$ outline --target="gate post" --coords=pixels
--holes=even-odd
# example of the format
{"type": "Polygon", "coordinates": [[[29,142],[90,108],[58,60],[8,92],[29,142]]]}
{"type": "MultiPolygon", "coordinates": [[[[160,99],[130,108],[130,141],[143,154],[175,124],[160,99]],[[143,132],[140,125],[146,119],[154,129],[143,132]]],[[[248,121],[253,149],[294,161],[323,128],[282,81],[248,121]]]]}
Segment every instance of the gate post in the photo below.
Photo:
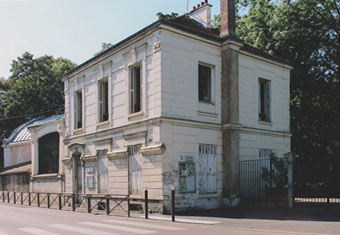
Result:
{"type": "Polygon", "coordinates": [[[47,197],[47,208],[50,209],[50,195],[48,192],[47,197]]]}
{"type": "Polygon", "coordinates": [[[106,214],[109,215],[110,213],[110,196],[108,195],[106,195],[106,214]]]}
{"type": "Polygon", "coordinates": [[[37,206],[40,207],[40,193],[37,193],[37,206]]]}
{"type": "Polygon", "coordinates": [[[28,196],[28,201],[30,207],[31,205],[31,193],[29,191],[28,196]]]}
{"type": "Polygon", "coordinates": [[[58,206],[59,210],[62,210],[62,196],[60,193],[58,196],[58,206]]]}
{"type": "Polygon", "coordinates": [[[72,200],[71,198],[72,202],[72,211],[75,211],[76,206],[75,203],[75,194],[72,194],[72,200]]]}
{"type": "Polygon", "coordinates": [[[148,190],[146,187],[145,191],[145,195],[144,200],[145,204],[144,208],[145,212],[145,219],[148,219],[148,190]]]}
{"type": "Polygon", "coordinates": [[[171,192],[171,210],[172,222],[175,222],[175,189],[172,185],[171,189],[172,187],[171,192]]]}
{"type": "Polygon", "coordinates": [[[91,213],[91,195],[89,195],[91,194],[87,195],[87,199],[88,213],[91,213]]]}
{"type": "Polygon", "coordinates": [[[21,192],[21,205],[23,205],[23,192],[21,192]]]}
{"type": "Polygon", "coordinates": [[[10,194],[11,193],[7,192],[8,199],[8,203],[10,203],[10,194]]]}
{"type": "Polygon", "coordinates": [[[294,194],[293,190],[294,186],[293,169],[295,155],[292,153],[288,153],[284,155],[287,158],[288,162],[288,202],[289,208],[293,208],[294,204],[294,194]]]}
{"type": "Polygon", "coordinates": [[[2,198],[4,204],[5,202],[5,192],[2,192],[2,196],[4,196],[2,198]]]}
{"type": "Polygon", "coordinates": [[[15,205],[16,203],[16,192],[13,192],[13,201],[15,205]]]}

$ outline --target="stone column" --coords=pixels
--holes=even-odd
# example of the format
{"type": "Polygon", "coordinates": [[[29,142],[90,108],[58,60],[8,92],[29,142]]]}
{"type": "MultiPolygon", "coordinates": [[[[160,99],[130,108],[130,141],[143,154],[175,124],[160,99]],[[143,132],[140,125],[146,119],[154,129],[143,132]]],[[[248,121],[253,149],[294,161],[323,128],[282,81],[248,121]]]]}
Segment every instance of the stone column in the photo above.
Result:
{"type": "Polygon", "coordinates": [[[239,192],[239,154],[240,146],[239,148],[240,130],[241,126],[239,122],[239,51],[241,44],[233,41],[225,41],[222,47],[222,114],[223,136],[223,193],[225,198],[229,199],[231,206],[236,202],[232,199],[238,198],[239,192]]]}

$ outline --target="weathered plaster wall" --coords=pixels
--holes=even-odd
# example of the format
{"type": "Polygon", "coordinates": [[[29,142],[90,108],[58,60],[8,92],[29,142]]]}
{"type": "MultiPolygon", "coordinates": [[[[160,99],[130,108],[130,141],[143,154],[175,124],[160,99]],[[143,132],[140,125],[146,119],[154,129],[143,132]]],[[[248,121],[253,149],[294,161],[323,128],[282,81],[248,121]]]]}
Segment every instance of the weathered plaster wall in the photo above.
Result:
{"type": "Polygon", "coordinates": [[[25,162],[31,161],[31,143],[29,142],[25,142],[27,143],[13,144],[10,146],[4,148],[4,166],[5,168],[11,166],[25,162]]]}
{"type": "Polygon", "coordinates": [[[28,173],[20,173],[22,174],[18,174],[6,175],[0,176],[0,191],[20,192],[29,192],[29,179],[30,177],[28,173]]]}

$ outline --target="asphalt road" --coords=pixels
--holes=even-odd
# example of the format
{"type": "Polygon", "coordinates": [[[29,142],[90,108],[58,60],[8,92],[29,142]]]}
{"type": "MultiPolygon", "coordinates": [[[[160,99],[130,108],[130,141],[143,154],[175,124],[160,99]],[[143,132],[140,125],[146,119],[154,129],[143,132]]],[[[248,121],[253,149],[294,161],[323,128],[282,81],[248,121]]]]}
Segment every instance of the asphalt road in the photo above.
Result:
{"type": "Polygon", "coordinates": [[[63,211],[52,209],[6,205],[0,204],[0,235],[9,235],[26,234],[39,235],[74,234],[113,235],[118,234],[122,235],[133,234],[184,234],[188,235],[192,234],[199,235],[225,234],[246,235],[281,234],[304,235],[329,235],[340,234],[340,221],[335,221],[331,222],[325,221],[297,220],[279,219],[226,218],[194,216],[190,217],[178,217],[178,222],[175,223],[168,221],[169,217],[159,216],[149,216],[152,218],[148,220],[140,218],[130,218],[115,216],[96,215],[79,212],[63,211]]]}

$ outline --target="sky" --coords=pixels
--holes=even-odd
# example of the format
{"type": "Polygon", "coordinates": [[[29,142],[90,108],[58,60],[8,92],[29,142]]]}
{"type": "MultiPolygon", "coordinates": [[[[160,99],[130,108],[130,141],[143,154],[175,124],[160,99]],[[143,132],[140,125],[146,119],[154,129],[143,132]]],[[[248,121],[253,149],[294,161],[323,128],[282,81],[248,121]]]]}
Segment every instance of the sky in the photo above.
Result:
{"type": "MultiPolygon", "coordinates": [[[[9,78],[11,62],[27,51],[37,57],[45,55],[51,55],[57,58],[62,57],[69,59],[77,64],[79,64],[91,58],[96,52],[100,51],[102,42],[115,44],[157,20],[156,14],[159,12],[167,13],[176,12],[182,14],[187,12],[187,0],[20,0],[0,0],[0,77],[9,78]]],[[[209,3],[213,4],[212,15],[219,14],[219,0],[210,0],[209,3]]],[[[189,0],[189,12],[195,4],[196,5],[202,1],[196,0],[189,0]]]]}

